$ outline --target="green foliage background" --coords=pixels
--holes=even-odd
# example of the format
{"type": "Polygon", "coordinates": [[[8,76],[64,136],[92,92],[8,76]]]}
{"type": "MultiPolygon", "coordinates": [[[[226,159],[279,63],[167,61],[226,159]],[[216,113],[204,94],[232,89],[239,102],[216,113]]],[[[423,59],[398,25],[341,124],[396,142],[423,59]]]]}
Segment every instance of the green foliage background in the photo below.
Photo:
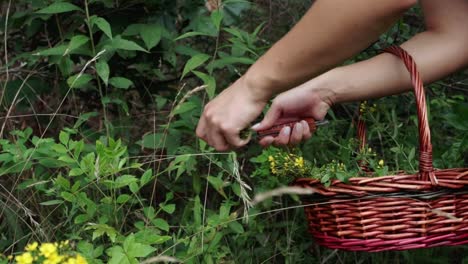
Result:
{"type": "MultiPolygon", "coordinates": [[[[260,148],[253,143],[236,153],[218,153],[195,137],[194,131],[204,104],[241,75],[266,49],[295,23],[310,5],[310,1],[261,1],[225,0],[219,9],[209,10],[203,0],[112,1],[108,0],[62,1],[58,0],[19,0],[0,3],[2,45],[0,71],[1,88],[0,186],[0,252],[7,255],[20,253],[28,242],[71,240],[75,249],[93,263],[153,263],[165,256],[189,263],[467,263],[462,257],[466,247],[446,248],[373,254],[332,251],[316,246],[307,235],[305,219],[297,196],[285,196],[269,199],[246,211],[244,202],[248,197],[287,184],[287,179],[253,173],[262,159],[260,148]]],[[[435,166],[440,168],[468,166],[468,112],[466,74],[462,72],[427,87],[433,136],[435,166]]],[[[370,144],[393,170],[415,170],[417,153],[416,122],[413,96],[409,94],[372,101],[379,107],[368,119],[370,144]]],[[[330,124],[319,129],[314,137],[301,147],[303,155],[317,167],[336,159],[353,167],[354,146],[349,141],[356,136],[351,120],[355,117],[357,104],[335,106],[329,114],[330,124]]],[[[419,8],[414,8],[373,45],[347,63],[365,59],[377,54],[382,47],[402,42],[423,29],[419,8]]]]}

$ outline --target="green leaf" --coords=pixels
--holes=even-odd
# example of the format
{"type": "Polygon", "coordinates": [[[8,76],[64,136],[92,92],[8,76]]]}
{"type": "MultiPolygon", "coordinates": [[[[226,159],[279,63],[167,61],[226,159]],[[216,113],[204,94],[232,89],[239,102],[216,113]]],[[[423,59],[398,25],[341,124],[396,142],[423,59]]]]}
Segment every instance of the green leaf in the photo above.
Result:
{"type": "Polygon", "coordinates": [[[101,78],[107,87],[108,84],[109,76],[110,72],[108,64],[106,61],[101,60],[96,63],[96,70],[100,78],[101,78]]]}
{"type": "Polygon", "coordinates": [[[109,23],[105,19],[101,17],[94,16],[90,18],[90,22],[92,26],[96,25],[105,35],[111,39],[113,38],[112,33],[111,27],[109,23]]]}
{"type": "Polygon", "coordinates": [[[192,31],[194,32],[188,32],[183,34],[175,39],[175,41],[183,39],[188,37],[197,36],[212,36],[212,37],[216,35],[212,35],[202,32],[198,32],[192,31]]]}
{"type": "Polygon", "coordinates": [[[238,234],[243,234],[245,232],[243,227],[239,222],[235,221],[231,222],[228,225],[231,230],[238,234]]]}
{"type": "Polygon", "coordinates": [[[53,150],[58,153],[63,154],[67,153],[68,151],[66,147],[61,144],[54,144],[52,147],[53,150]]]}
{"type": "Polygon", "coordinates": [[[89,220],[89,216],[86,214],[81,214],[77,216],[76,216],[74,220],[75,225],[76,224],[80,224],[85,222],[89,220]]]}
{"type": "Polygon", "coordinates": [[[156,227],[164,231],[169,231],[169,227],[168,223],[164,220],[160,218],[156,218],[158,219],[154,219],[152,222],[155,226],[156,227]]]}
{"type": "Polygon", "coordinates": [[[74,202],[76,200],[75,196],[71,193],[67,192],[61,192],[61,197],[67,201],[72,202],[74,202]]]}
{"type": "Polygon", "coordinates": [[[218,31],[220,30],[221,23],[224,16],[224,14],[219,8],[211,13],[211,19],[213,23],[218,31]]]}
{"type": "Polygon", "coordinates": [[[63,56],[68,46],[63,44],[55,47],[50,48],[38,51],[33,52],[32,54],[36,56],[63,56]]]}
{"type": "Polygon", "coordinates": [[[181,79],[183,79],[186,74],[191,71],[195,69],[201,65],[209,59],[210,57],[209,55],[201,53],[194,56],[188,60],[185,66],[182,74],[181,79]]]}
{"type": "Polygon", "coordinates": [[[132,41],[124,39],[123,40],[120,36],[116,36],[112,41],[112,42],[111,46],[116,49],[126,50],[133,51],[140,51],[147,52],[146,50],[136,43],[132,41]]]}
{"type": "Polygon", "coordinates": [[[192,71],[195,75],[201,79],[207,87],[205,89],[209,97],[209,99],[213,99],[215,97],[216,87],[216,82],[213,76],[197,71],[192,71]]]}
{"type": "Polygon", "coordinates": [[[66,50],[65,49],[64,55],[66,55],[70,53],[72,51],[80,47],[89,41],[89,38],[83,35],[76,35],[71,38],[71,39],[66,50]]]}
{"type": "Polygon", "coordinates": [[[176,207],[175,208],[175,204],[170,204],[164,205],[160,204],[161,209],[165,211],[166,213],[171,214],[174,212],[176,207]]]}
{"type": "Polygon", "coordinates": [[[145,148],[156,149],[165,147],[164,146],[164,142],[162,142],[162,140],[164,136],[164,134],[160,133],[154,133],[145,135],[144,136],[141,142],[141,145],[145,148]]]}
{"type": "Polygon", "coordinates": [[[117,88],[123,89],[127,89],[131,86],[133,86],[133,82],[130,80],[126,78],[122,77],[113,77],[109,79],[109,83],[113,86],[117,88]]]}
{"type": "Polygon", "coordinates": [[[59,134],[59,138],[60,142],[64,145],[67,145],[69,141],[69,134],[67,132],[63,131],[62,130],[59,134]]]}
{"type": "Polygon", "coordinates": [[[77,161],[73,159],[68,155],[64,155],[60,156],[57,160],[62,161],[69,164],[76,164],[77,162],[77,161]]]}
{"type": "Polygon", "coordinates": [[[74,176],[78,176],[83,174],[84,173],[82,169],[80,168],[74,168],[70,170],[69,175],[69,176],[73,177],[74,176]]]}
{"type": "Polygon", "coordinates": [[[219,68],[223,68],[229,65],[240,63],[241,64],[245,64],[249,65],[254,63],[255,61],[252,59],[245,57],[225,57],[214,61],[209,67],[210,70],[213,70],[219,68]]]}
{"type": "Polygon", "coordinates": [[[92,79],[93,81],[93,76],[89,74],[80,74],[82,75],[77,74],[76,75],[70,76],[67,80],[67,84],[68,84],[70,88],[82,88],[86,86],[92,79]]]}
{"type": "Polygon", "coordinates": [[[118,196],[116,200],[117,203],[119,204],[123,204],[127,202],[131,199],[131,196],[127,194],[122,194],[118,196]]]}
{"type": "Polygon", "coordinates": [[[41,14],[55,14],[68,12],[73,11],[79,11],[83,12],[83,10],[77,6],[67,2],[54,2],[54,3],[44,8],[37,11],[36,12],[36,13],[41,14]]]}
{"type": "Polygon", "coordinates": [[[131,175],[122,175],[115,180],[112,185],[113,188],[121,188],[130,184],[130,183],[134,183],[138,181],[138,180],[135,176],[131,175]]]}
{"type": "Polygon", "coordinates": [[[140,187],[141,187],[148,183],[153,177],[153,173],[152,169],[148,169],[142,176],[140,180],[140,187]]]}
{"type": "Polygon", "coordinates": [[[175,115],[185,113],[190,111],[194,109],[198,106],[196,103],[190,101],[180,104],[177,108],[176,107],[172,113],[172,115],[175,115]]]}
{"type": "Polygon", "coordinates": [[[161,40],[162,28],[159,24],[146,24],[142,26],[140,30],[140,35],[145,44],[147,48],[147,50],[150,50],[157,45],[160,41],[161,40]]]}
{"type": "Polygon", "coordinates": [[[47,206],[54,205],[62,204],[63,202],[63,200],[50,200],[48,201],[42,202],[39,204],[47,206]]]}

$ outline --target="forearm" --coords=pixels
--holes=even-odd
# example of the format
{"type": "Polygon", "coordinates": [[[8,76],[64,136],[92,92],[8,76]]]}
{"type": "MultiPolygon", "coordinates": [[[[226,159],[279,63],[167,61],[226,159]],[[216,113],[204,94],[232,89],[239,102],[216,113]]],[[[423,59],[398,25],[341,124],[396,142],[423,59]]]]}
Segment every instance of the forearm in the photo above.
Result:
{"type": "MultiPolygon", "coordinates": [[[[333,93],[329,94],[331,102],[336,103],[382,97],[408,91],[412,89],[410,76],[408,71],[400,59],[390,54],[382,54],[371,59],[358,63],[334,69],[324,75],[324,81],[329,89],[333,93]],[[329,82],[326,80],[333,80],[329,82]]],[[[465,45],[453,41],[453,38],[439,38],[435,32],[424,32],[401,46],[414,58],[424,83],[429,83],[439,79],[467,65],[468,59],[468,51],[465,45]]]]}
{"type": "MultiPolygon", "coordinates": [[[[468,50],[466,46],[468,42],[468,33],[465,26],[468,22],[468,2],[464,0],[452,0],[447,2],[436,0],[421,0],[421,6],[425,15],[427,31],[419,34],[401,45],[414,59],[424,83],[430,83],[468,65],[468,50]]],[[[321,85],[327,88],[321,89],[331,102],[335,103],[387,96],[411,90],[411,82],[409,73],[400,59],[390,54],[385,53],[368,60],[334,69],[320,76],[321,85]]]]}
{"type": "Polygon", "coordinates": [[[269,98],[275,94],[284,91],[304,82],[333,67],[365,48],[378,38],[381,33],[388,29],[403,12],[417,1],[411,0],[383,0],[379,1],[371,0],[317,0],[310,9],[291,31],[279,41],[251,67],[244,77],[247,84],[260,97],[269,98]]]}

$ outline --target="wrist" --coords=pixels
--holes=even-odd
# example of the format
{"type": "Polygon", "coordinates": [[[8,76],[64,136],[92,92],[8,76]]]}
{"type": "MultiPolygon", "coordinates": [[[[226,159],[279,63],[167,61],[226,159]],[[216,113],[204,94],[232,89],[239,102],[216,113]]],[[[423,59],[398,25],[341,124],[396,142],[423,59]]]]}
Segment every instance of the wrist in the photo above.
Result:
{"type": "Polygon", "coordinates": [[[249,92],[252,94],[253,98],[257,101],[268,102],[277,92],[275,87],[279,84],[267,74],[259,70],[253,65],[242,77],[244,86],[248,88],[249,92]]]}

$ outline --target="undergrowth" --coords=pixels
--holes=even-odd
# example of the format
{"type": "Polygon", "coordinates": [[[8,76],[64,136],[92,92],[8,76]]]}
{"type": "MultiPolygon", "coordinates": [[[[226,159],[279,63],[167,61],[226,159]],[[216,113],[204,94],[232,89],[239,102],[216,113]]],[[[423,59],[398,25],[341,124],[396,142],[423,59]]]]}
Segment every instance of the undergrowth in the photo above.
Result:
{"type": "MultiPolygon", "coordinates": [[[[461,263],[468,260],[452,258],[456,254],[462,256],[466,248],[462,247],[371,254],[342,252],[318,247],[307,235],[305,217],[295,189],[283,189],[294,177],[307,176],[311,169],[325,181],[357,174],[355,128],[352,124],[359,106],[355,104],[338,105],[328,113],[329,125],[320,127],[313,137],[277,167],[285,152],[273,149],[263,151],[254,143],[235,153],[218,153],[195,137],[194,131],[204,104],[237,78],[297,19],[308,2],[270,1],[199,1],[195,0],[131,1],[92,0],[76,1],[40,1],[20,0],[1,2],[2,62],[0,66],[1,92],[0,171],[0,263],[8,263],[16,257],[26,256],[15,261],[27,263],[30,245],[51,245],[65,240],[70,254],[59,261],[82,256],[89,263],[154,263],[158,262],[221,263],[461,263]],[[286,14],[272,8],[268,4],[284,7],[286,14]],[[284,165],[288,160],[292,162],[286,170],[284,165]],[[279,169],[284,177],[276,175],[279,169]]],[[[383,176],[389,169],[415,171],[417,167],[417,131],[414,98],[409,94],[372,101],[376,108],[366,117],[370,141],[365,154],[370,165],[383,176]]],[[[466,74],[461,73],[429,86],[430,123],[433,131],[434,165],[439,168],[467,166],[468,132],[468,111],[466,74]]],[[[381,47],[401,42],[420,30],[419,9],[414,9],[371,47],[346,63],[368,58],[376,54],[381,47]]],[[[38,253],[38,262],[47,259],[38,253]]]]}

